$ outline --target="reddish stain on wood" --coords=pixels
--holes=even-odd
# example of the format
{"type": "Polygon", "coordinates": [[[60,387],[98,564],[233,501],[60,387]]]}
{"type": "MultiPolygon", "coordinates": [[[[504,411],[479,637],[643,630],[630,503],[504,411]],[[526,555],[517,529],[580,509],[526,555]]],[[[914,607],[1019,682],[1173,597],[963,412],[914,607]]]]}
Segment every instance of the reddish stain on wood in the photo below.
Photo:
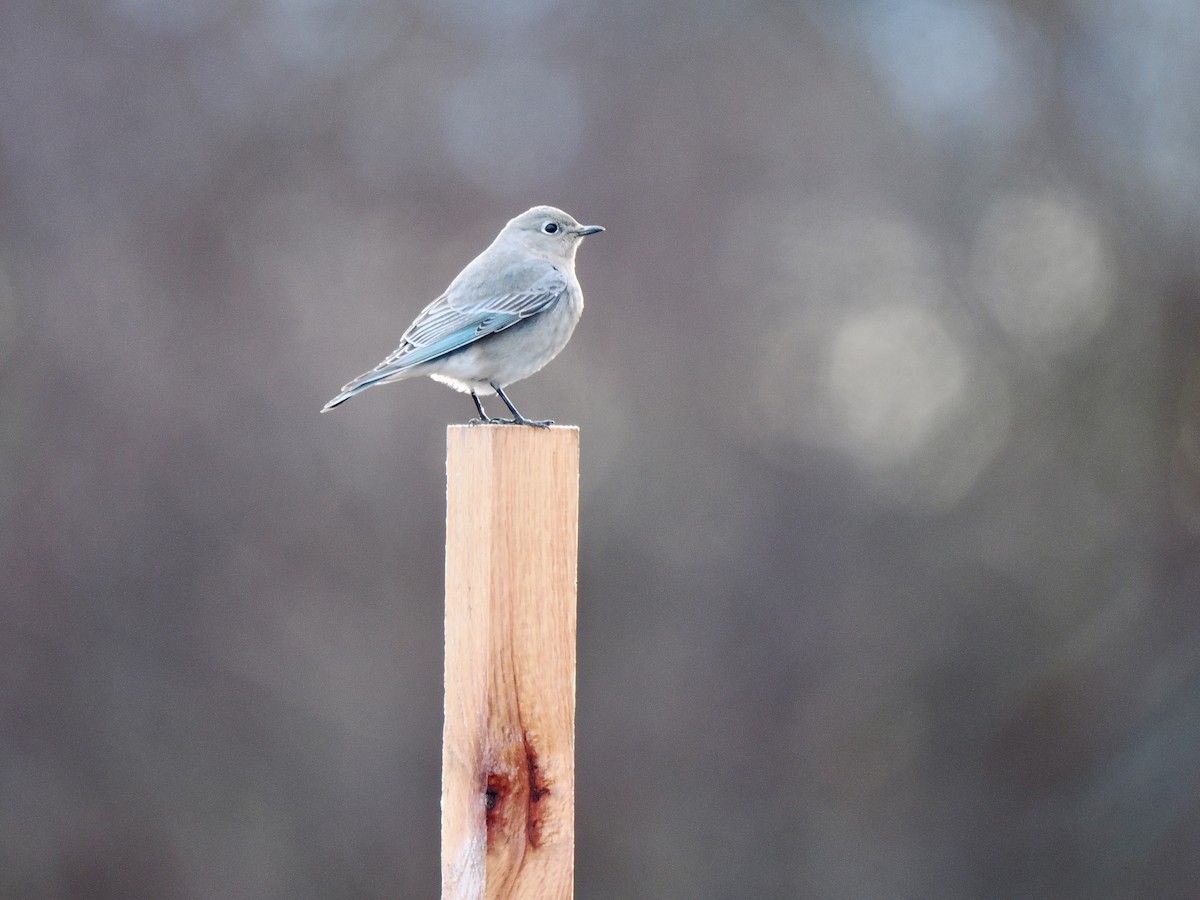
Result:
{"type": "Polygon", "coordinates": [[[537,754],[526,731],[523,738],[527,767],[529,789],[526,828],[527,841],[530,847],[535,849],[540,845],[542,820],[539,804],[543,798],[550,794],[550,789],[544,779],[539,767],[537,754]]]}

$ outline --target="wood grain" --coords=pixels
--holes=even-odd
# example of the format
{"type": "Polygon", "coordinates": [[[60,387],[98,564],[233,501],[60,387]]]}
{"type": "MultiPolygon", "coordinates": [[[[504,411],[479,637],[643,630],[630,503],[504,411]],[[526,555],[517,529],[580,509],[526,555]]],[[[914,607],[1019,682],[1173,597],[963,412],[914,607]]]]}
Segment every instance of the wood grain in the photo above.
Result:
{"type": "Polygon", "coordinates": [[[443,899],[510,898],[558,900],[573,896],[574,846],[574,744],[579,435],[577,427],[450,426],[447,438],[447,482],[445,719],[443,739],[442,863],[443,899]]]}

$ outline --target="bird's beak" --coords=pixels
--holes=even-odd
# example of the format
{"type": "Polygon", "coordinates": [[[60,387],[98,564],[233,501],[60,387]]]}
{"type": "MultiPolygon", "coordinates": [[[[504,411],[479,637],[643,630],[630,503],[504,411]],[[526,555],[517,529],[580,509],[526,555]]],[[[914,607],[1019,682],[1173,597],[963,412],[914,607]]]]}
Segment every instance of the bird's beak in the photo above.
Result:
{"type": "Polygon", "coordinates": [[[581,237],[598,233],[605,231],[605,229],[601,226],[581,226],[574,232],[581,237]]]}

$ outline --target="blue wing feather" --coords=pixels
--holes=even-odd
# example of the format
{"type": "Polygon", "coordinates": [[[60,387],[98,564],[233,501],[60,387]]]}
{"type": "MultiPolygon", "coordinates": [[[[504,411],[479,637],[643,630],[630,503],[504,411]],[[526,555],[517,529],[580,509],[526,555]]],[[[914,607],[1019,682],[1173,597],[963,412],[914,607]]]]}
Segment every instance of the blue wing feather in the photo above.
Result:
{"type": "Polygon", "coordinates": [[[372,370],[346,384],[339,395],[325,406],[329,409],[371,386],[385,380],[410,367],[435,360],[488,336],[502,331],[555,305],[567,290],[566,280],[558,270],[546,263],[531,271],[527,266],[518,267],[499,280],[508,289],[505,293],[482,297],[467,284],[455,284],[425,309],[405,332],[397,349],[372,370]],[[529,286],[523,289],[517,286],[523,282],[529,286]]]}

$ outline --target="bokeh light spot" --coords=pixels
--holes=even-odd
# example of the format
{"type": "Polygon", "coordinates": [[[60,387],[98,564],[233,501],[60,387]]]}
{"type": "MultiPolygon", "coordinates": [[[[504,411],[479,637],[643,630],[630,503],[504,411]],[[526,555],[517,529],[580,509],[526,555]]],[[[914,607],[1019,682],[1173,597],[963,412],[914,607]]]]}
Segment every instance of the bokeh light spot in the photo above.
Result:
{"type": "Polygon", "coordinates": [[[778,257],[772,264],[758,254],[750,257],[772,275],[773,291],[797,305],[790,311],[774,311],[758,354],[756,417],[745,424],[764,439],[758,443],[767,456],[786,465],[796,459],[796,444],[822,448],[852,458],[862,471],[879,503],[926,513],[948,510],[965,498],[1006,443],[1012,429],[1009,391],[1001,370],[971,339],[972,327],[952,297],[940,248],[908,220],[818,204],[783,215],[778,257]]]}
{"type": "Polygon", "coordinates": [[[845,7],[855,11],[868,53],[898,111],[920,128],[935,132],[969,129],[975,135],[1003,138],[1012,135],[1031,120],[1038,104],[1037,76],[1046,55],[1036,28],[1009,8],[989,1],[953,2],[949,0],[875,0],[845,7]]]}
{"type": "Polygon", "coordinates": [[[1102,229],[1093,217],[1068,200],[1047,194],[1002,199],[986,214],[979,230],[971,262],[975,287],[989,312],[1004,329],[1018,339],[1056,349],[1073,346],[1093,335],[1104,324],[1113,307],[1115,278],[1102,229]]]}
{"type": "Polygon", "coordinates": [[[841,416],[846,449],[872,465],[886,465],[902,461],[921,449],[933,428],[963,401],[967,367],[959,349],[932,312],[915,308],[891,307],[852,317],[834,338],[826,375],[827,393],[841,416]]]}
{"type": "Polygon", "coordinates": [[[1146,3],[1125,3],[1114,0],[1071,0],[1071,14],[1079,20],[1080,38],[1068,45],[1064,69],[1064,96],[1072,111],[1075,127],[1106,167],[1119,168],[1121,178],[1144,179],[1154,187],[1161,210],[1193,216],[1200,212],[1200,155],[1195,151],[1200,138],[1200,120],[1196,117],[1195,86],[1200,76],[1200,8],[1191,0],[1156,0],[1146,3]]]}

